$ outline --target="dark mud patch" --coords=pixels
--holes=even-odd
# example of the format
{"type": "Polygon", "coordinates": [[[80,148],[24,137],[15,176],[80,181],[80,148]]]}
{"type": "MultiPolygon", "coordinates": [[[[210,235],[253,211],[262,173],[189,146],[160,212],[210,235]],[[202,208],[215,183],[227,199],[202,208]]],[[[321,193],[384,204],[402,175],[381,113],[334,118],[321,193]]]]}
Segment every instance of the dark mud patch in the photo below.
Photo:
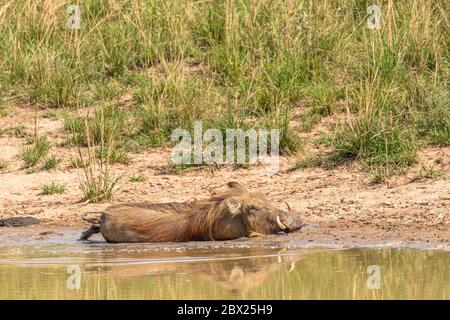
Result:
{"type": "Polygon", "coordinates": [[[40,223],[40,220],[33,217],[12,217],[10,218],[0,219],[0,227],[19,227],[28,226],[40,223]]]}

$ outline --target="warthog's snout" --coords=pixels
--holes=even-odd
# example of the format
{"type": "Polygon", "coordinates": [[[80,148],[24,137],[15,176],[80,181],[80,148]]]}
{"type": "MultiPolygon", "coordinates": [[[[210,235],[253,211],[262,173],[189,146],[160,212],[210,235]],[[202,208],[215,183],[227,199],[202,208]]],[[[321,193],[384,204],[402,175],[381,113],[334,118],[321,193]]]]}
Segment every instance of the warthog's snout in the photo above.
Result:
{"type": "Polygon", "coordinates": [[[290,232],[294,232],[300,230],[304,225],[304,223],[297,212],[291,210],[288,213],[284,214],[284,215],[282,219],[281,218],[279,219],[282,224],[285,228],[283,231],[287,233],[290,232]]]}

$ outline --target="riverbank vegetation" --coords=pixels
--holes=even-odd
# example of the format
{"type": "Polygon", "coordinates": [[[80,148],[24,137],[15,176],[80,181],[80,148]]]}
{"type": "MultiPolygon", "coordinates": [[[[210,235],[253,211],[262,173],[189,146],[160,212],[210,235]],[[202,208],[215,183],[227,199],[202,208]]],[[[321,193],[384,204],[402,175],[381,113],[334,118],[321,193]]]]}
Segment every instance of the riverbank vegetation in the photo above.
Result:
{"type": "MultiPolygon", "coordinates": [[[[80,148],[80,158],[73,163],[97,162],[102,179],[96,180],[95,173],[84,168],[86,196],[96,198],[108,195],[115,180],[104,180],[112,163],[130,164],[129,152],[141,152],[153,147],[169,145],[171,132],[178,127],[192,129],[194,120],[203,119],[203,128],[277,128],[281,130],[281,153],[298,155],[303,165],[334,166],[348,160],[358,160],[378,182],[391,175],[400,173],[416,161],[417,150],[427,145],[450,145],[450,97],[449,90],[450,6],[447,1],[375,1],[381,10],[381,30],[367,29],[367,8],[373,2],[361,1],[263,0],[175,1],[157,0],[139,1],[97,0],[75,1],[80,8],[81,22],[79,29],[67,29],[67,21],[74,12],[66,12],[70,2],[49,0],[33,1],[0,1],[0,116],[7,114],[11,105],[27,105],[41,116],[62,118],[67,136],[65,146],[80,148]],[[300,135],[317,129],[325,118],[331,119],[332,127],[320,141],[303,141],[300,135]],[[305,160],[301,150],[308,144],[323,145],[326,152],[318,152],[305,160]]],[[[44,139],[37,131],[21,152],[25,167],[33,167],[46,157],[49,146],[42,148],[44,139]]],[[[17,128],[0,128],[0,134],[17,134],[17,128]]],[[[47,166],[53,167],[58,164],[52,160],[47,166]]]]}

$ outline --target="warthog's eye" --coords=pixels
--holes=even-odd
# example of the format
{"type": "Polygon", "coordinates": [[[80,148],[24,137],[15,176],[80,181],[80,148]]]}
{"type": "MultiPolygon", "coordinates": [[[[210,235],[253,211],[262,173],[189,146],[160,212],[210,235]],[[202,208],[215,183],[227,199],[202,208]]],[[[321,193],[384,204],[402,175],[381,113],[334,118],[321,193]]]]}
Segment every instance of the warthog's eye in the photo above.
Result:
{"type": "Polygon", "coordinates": [[[249,205],[248,208],[248,212],[251,213],[255,213],[259,210],[258,209],[255,205],[249,205]]]}

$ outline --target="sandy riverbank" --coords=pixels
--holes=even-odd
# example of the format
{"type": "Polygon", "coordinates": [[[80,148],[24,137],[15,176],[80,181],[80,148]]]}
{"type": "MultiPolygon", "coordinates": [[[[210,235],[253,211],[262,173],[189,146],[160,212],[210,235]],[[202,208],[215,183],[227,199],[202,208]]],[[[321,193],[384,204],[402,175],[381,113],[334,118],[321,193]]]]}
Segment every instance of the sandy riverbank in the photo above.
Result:
{"type": "MultiPolygon", "coordinates": [[[[421,151],[418,163],[409,169],[405,175],[393,177],[381,184],[373,184],[358,164],[342,165],[333,169],[314,168],[288,172],[299,156],[281,157],[279,174],[270,177],[263,174],[260,167],[240,168],[228,166],[213,169],[206,167],[174,172],[170,164],[170,148],[160,148],[137,154],[130,154],[132,162],[129,166],[116,165],[112,168],[117,175],[123,175],[118,189],[109,203],[83,203],[76,169],[70,167],[68,159],[77,152],[61,145],[64,135],[61,119],[42,118],[39,122],[39,130],[48,136],[53,145],[51,153],[64,160],[57,169],[41,170],[31,173],[24,169],[18,153],[19,147],[25,144],[25,138],[5,135],[0,137],[0,153],[9,166],[0,172],[0,219],[19,216],[34,217],[42,222],[37,226],[23,229],[28,230],[52,230],[67,226],[83,229],[87,225],[79,218],[84,212],[100,210],[114,203],[185,201],[204,198],[225,189],[228,181],[239,181],[252,190],[263,193],[281,207],[286,201],[301,213],[305,221],[313,227],[308,231],[302,231],[294,236],[304,240],[325,239],[329,242],[362,243],[369,241],[393,242],[397,241],[441,244],[448,245],[450,240],[450,148],[428,148],[421,151]],[[42,184],[53,182],[66,186],[63,194],[42,195],[42,184]],[[432,166],[439,174],[432,178],[423,175],[423,168],[432,166]],[[129,177],[136,174],[144,175],[147,180],[140,182],[130,182],[129,177]]],[[[12,123],[21,123],[30,131],[33,125],[32,112],[21,108],[14,115],[0,118],[0,125],[5,127],[12,123]]],[[[13,233],[19,229],[0,228],[0,235],[13,233]]],[[[30,237],[37,236],[31,231],[30,237]]],[[[321,133],[312,131],[311,135],[321,133]]]]}

